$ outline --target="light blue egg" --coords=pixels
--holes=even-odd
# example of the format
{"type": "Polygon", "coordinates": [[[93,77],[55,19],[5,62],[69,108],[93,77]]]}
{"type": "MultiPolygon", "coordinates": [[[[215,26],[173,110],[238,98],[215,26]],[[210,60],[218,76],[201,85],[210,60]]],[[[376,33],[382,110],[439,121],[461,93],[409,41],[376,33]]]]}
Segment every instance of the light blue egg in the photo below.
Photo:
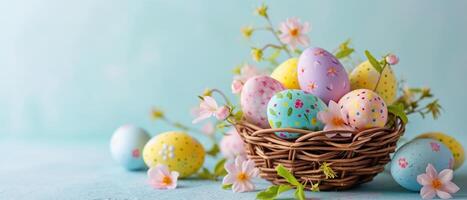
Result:
{"type": "Polygon", "coordinates": [[[416,191],[420,191],[421,185],[417,181],[417,176],[423,173],[426,173],[426,168],[429,163],[433,165],[435,169],[439,172],[444,169],[451,168],[454,160],[451,152],[446,146],[437,140],[429,139],[417,139],[405,144],[397,150],[392,159],[391,164],[391,174],[395,181],[403,187],[409,190],[416,191]]]}
{"type": "Polygon", "coordinates": [[[110,151],[114,160],[116,161],[125,168],[129,170],[139,170],[146,169],[145,163],[142,157],[142,152],[145,145],[150,139],[149,134],[144,130],[138,127],[131,125],[124,125],[117,129],[114,133],[111,139],[110,146],[110,151]]]}
{"type": "MultiPolygon", "coordinates": [[[[269,123],[272,128],[293,128],[310,130],[314,131],[323,129],[323,124],[317,120],[317,113],[325,109],[326,106],[322,100],[313,95],[300,90],[284,90],[274,95],[268,103],[268,110],[267,114],[269,123]]],[[[301,135],[297,133],[278,132],[274,133],[279,137],[286,139],[295,139],[301,135]]]]}

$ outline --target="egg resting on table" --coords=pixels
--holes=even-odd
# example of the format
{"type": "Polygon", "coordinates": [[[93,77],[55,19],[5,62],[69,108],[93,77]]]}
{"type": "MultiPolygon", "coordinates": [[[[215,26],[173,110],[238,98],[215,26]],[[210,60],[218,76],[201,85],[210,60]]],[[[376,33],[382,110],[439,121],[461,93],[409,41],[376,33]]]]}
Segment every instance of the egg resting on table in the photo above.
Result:
{"type": "Polygon", "coordinates": [[[267,76],[256,76],[247,80],[242,89],[240,102],[243,113],[243,118],[247,121],[262,128],[270,128],[267,120],[267,105],[272,96],[278,92],[285,89],[283,85],[278,81],[271,77],[267,76]]]}
{"type": "Polygon", "coordinates": [[[441,132],[428,132],[430,133],[425,133],[418,136],[415,138],[427,138],[434,139],[439,141],[449,148],[453,155],[454,160],[454,164],[453,169],[458,169],[463,163],[465,158],[465,154],[464,149],[461,143],[453,137],[448,135],[441,132]]]}
{"type": "Polygon", "coordinates": [[[298,82],[297,72],[297,68],[298,58],[291,58],[286,61],[280,65],[272,72],[271,77],[277,80],[282,83],[285,88],[290,89],[300,89],[298,82]]]}
{"type": "Polygon", "coordinates": [[[338,102],[341,97],[350,91],[350,85],[347,72],[337,58],[335,58],[332,54],[321,48],[314,47],[316,48],[308,48],[300,55],[298,63],[297,71],[299,83],[301,89],[316,96],[328,104],[330,100],[338,102]]]}
{"type": "Polygon", "coordinates": [[[350,73],[350,82],[352,90],[359,89],[368,89],[373,90],[382,97],[387,104],[390,105],[396,100],[397,88],[397,81],[391,68],[391,66],[386,66],[380,75],[368,60],[362,63],[350,73]],[[378,83],[379,77],[380,79],[378,83]]]}
{"type": "Polygon", "coordinates": [[[154,137],[145,145],[143,153],[144,161],[150,168],[160,164],[166,165],[170,170],[179,172],[181,178],[187,177],[197,172],[204,163],[205,153],[204,149],[200,143],[185,132],[175,131],[171,131],[162,133],[154,137]]]}
{"type": "Polygon", "coordinates": [[[112,136],[110,144],[110,151],[113,158],[116,161],[120,164],[125,168],[129,170],[138,170],[145,169],[146,166],[141,156],[144,146],[150,138],[149,134],[144,130],[140,128],[133,125],[125,125],[120,127],[116,130],[112,136]]]}
{"type": "Polygon", "coordinates": [[[438,173],[444,169],[450,169],[452,166],[454,161],[450,150],[443,144],[437,140],[429,139],[416,139],[404,145],[397,150],[392,159],[391,164],[391,174],[395,181],[403,187],[409,190],[418,191],[421,189],[421,185],[417,181],[417,176],[423,173],[426,173],[426,168],[428,164],[432,164],[438,173]]]}
{"type": "MultiPolygon", "coordinates": [[[[323,124],[317,120],[317,113],[325,109],[326,106],[322,100],[311,94],[309,94],[301,90],[285,90],[278,93],[272,97],[268,104],[268,117],[269,123],[272,128],[293,128],[311,130],[315,131],[323,129],[323,124]]],[[[276,132],[276,135],[284,139],[294,139],[300,136],[298,133],[276,132]]]]}
{"type": "Polygon", "coordinates": [[[380,127],[384,127],[387,121],[388,116],[387,107],[385,103],[381,97],[373,91],[366,89],[359,89],[350,92],[341,98],[338,104],[341,110],[342,118],[353,128],[359,130],[364,130],[369,128],[380,127]]]}

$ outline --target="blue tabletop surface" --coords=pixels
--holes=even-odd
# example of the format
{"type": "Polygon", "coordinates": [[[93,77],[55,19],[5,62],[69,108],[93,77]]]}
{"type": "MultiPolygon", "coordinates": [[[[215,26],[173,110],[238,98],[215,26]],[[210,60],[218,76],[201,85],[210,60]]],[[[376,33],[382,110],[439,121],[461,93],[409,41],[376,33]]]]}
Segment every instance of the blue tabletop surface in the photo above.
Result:
{"type": "MultiPolygon", "coordinates": [[[[72,141],[68,140],[58,141],[26,140],[20,139],[1,139],[0,144],[0,151],[3,157],[0,167],[0,199],[45,199],[49,200],[54,199],[127,199],[131,200],[146,199],[254,199],[257,192],[241,193],[234,193],[229,190],[220,189],[220,182],[190,179],[186,180],[179,180],[179,187],[175,190],[164,191],[152,189],[147,183],[147,179],[145,171],[135,172],[129,172],[119,166],[111,159],[106,141],[72,141]]],[[[307,193],[307,197],[317,199],[419,199],[419,194],[407,191],[402,188],[393,180],[388,172],[383,172],[371,182],[348,191],[307,193]]],[[[454,181],[462,189],[454,195],[456,199],[467,199],[467,170],[465,166],[456,171],[454,181]]],[[[262,190],[270,185],[266,181],[257,180],[257,189],[262,190]]],[[[281,195],[284,199],[293,198],[293,194],[289,192],[281,195]]],[[[205,165],[210,166],[214,161],[208,158],[205,165]]]]}

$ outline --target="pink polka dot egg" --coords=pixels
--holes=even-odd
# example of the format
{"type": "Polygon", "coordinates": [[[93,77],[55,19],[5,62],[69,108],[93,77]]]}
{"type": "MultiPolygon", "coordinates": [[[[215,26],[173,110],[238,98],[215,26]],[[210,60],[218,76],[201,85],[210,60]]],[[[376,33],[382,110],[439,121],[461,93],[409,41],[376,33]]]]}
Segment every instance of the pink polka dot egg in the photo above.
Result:
{"type": "Polygon", "coordinates": [[[262,128],[270,128],[267,118],[267,106],[269,101],[276,93],[281,91],[285,89],[283,85],[278,81],[268,76],[254,76],[247,80],[242,89],[240,102],[243,113],[244,120],[249,122],[262,128]]]}
{"type": "Polygon", "coordinates": [[[376,127],[384,127],[387,121],[388,115],[387,107],[385,102],[379,95],[372,91],[367,89],[357,89],[359,90],[354,90],[348,93],[341,98],[338,103],[343,117],[348,123],[352,127],[358,130],[363,130],[376,127]]]}

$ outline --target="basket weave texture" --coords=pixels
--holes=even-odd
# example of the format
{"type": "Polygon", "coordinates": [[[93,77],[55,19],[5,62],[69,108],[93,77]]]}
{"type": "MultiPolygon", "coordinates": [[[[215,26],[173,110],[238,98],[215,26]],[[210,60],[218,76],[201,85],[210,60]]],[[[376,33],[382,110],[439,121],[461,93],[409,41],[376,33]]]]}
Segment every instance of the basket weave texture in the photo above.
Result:
{"type": "Polygon", "coordinates": [[[245,143],[248,158],[254,161],[257,168],[259,168],[261,177],[277,185],[287,183],[282,177],[278,176],[275,167],[281,164],[292,172],[292,173],[306,188],[311,190],[312,184],[319,183],[319,190],[345,190],[350,188],[372,180],[376,175],[384,170],[384,166],[390,161],[390,153],[394,152],[396,148],[396,143],[405,130],[405,126],[400,119],[395,119],[390,126],[383,128],[376,128],[365,130],[360,132],[340,131],[320,131],[314,132],[306,130],[288,128],[272,129],[263,129],[245,121],[241,121],[235,124],[235,127],[245,143]],[[278,137],[273,133],[277,131],[302,134],[299,138],[292,140],[286,140],[278,137]],[[324,162],[328,163],[331,168],[335,173],[336,177],[327,179],[320,167],[324,162]],[[336,133],[352,133],[352,137],[342,137],[338,136],[330,138],[325,135],[336,133]]]}

